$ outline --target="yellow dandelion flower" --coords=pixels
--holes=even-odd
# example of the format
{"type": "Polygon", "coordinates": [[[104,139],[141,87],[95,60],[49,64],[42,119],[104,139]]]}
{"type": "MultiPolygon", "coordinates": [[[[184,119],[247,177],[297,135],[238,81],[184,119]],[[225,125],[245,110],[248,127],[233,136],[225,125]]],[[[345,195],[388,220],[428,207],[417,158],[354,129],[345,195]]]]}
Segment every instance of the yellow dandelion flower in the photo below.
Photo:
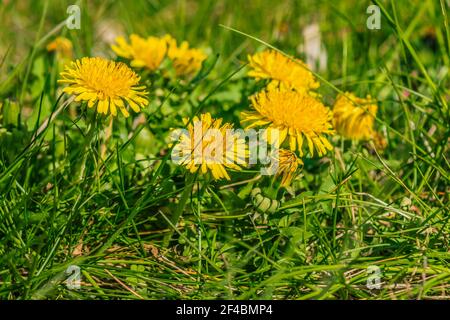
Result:
{"type": "Polygon", "coordinates": [[[333,110],[333,124],[339,134],[350,139],[363,140],[374,138],[374,125],[377,109],[377,103],[369,96],[366,98],[361,98],[357,97],[352,93],[347,92],[338,96],[335,102],[333,110]]]}
{"type": "Polygon", "coordinates": [[[303,163],[301,159],[297,157],[295,153],[289,150],[283,149],[279,149],[278,160],[278,168],[276,172],[276,176],[282,176],[282,180],[281,184],[284,186],[288,186],[291,182],[297,171],[299,167],[303,166],[303,163]]]}
{"type": "Polygon", "coordinates": [[[127,66],[123,63],[119,63],[98,57],[93,58],[85,57],[66,66],[65,70],[61,74],[61,79],[57,82],[68,84],[62,91],[75,96],[75,101],[83,101],[87,102],[88,107],[91,108],[97,105],[97,112],[105,114],[109,111],[113,116],[117,116],[117,107],[126,118],[130,115],[125,106],[129,106],[136,112],[148,104],[146,96],[145,86],[139,86],[140,77],[127,66]]]}
{"type": "Polygon", "coordinates": [[[312,73],[308,68],[305,63],[298,59],[294,61],[274,50],[266,50],[248,57],[250,69],[248,76],[256,78],[256,80],[267,79],[271,80],[269,87],[270,88],[278,87],[290,89],[294,89],[298,91],[309,91],[318,88],[319,84],[312,73]]]}
{"type": "MultiPolygon", "coordinates": [[[[172,155],[179,155],[178,164],[185,166],[192,174],[199,170],[203,175],[210,171],[214,179],[224,179],[231,180],[226,169],[242,170],[240,165],[245,165],[245,161],[247,154],[245,139],[240,137],[233,129],[233,125],[229,123],[222,124],[222,119],[213,119],[210,113],[205,113],[198,117],[194,117],[192,122],[188,125],[187,130],[182,133],[179,137],[178,142],[173,149],[172,155]]],[[[183,119],[186,123],[189,119],[183,119]]]]}
{"type": "Polygon", "coordinates": [[[55,39],[47,45],[46,49],[50,52],[56,52],[61,54],[65,57],[70,58],[72,58],[73,54],[73,47],[72,43],[69,39],[62,37],[58,37],[55,39]]]}
{"type": "Polygon", "coordinates": [[[386,149],[387,145],[388,145],[387,141],[384,136],[380,133],[378,132],[374,132],[373,137],[372,135],[373,142],[375,146],[377,149],[382,151],[382,150],[386,149]]]}
{"type": "Polygon", "coordinates": [[[177,76],[186,76],[193,75],[201,69],[203,61],[208,57],[202,50],[193,48],[189,48],[188,42],[184,41],[178,47],[176,40],[167,34],[165,37],[168,45],[168,56],[171,61],[174,68],[177,76]]]}
{"type": "Polygon", "coordinates": [[[289,146],[292,151],[299,150],[300,157],[304,155],[302,149],[304,138],[306,140],[310,154],[314,155],[315,148],[319,156],[323,156],[328,150],[332,150],[332,146],[327,139],[326,135],[330,135],[334,134],[331,123],[332,117],[332,113],[330,109],[326,107],[318,100],[308,94],[289,90],[272,89],[258,93],[250,98],[254,111],[240,113],[242,117],[241,123],[247,123],[247,128],[262,127],[266,127],[270,130],[275,129],[279,130],[279,143],[282,144],[288,136],[289,146]]]}
{"type": "Polygon", "coordinates": [[[55,52],[57,56],[57,59],[61,61],[62,65],[60,66],[64,66],[67,62],[68,64],[73,58],[73,47],[72,43],[69,39],[62,37],[58,37],[48,44],[46,48],[48,52],[55,52]]]}
{"type": "Polygon", "coordinates": [[[167,44],[165,38],[152,37],[152,36],[145,39],[133,33],[130,37],[130,44],[122,37],[116,37],[116,44],[111,46],[112,50],[119,56],[130,60],[130,66],[138,68],[145,68],[151,71],[154,71],[158,69],[165,57],[167,52],[167,44]]]}

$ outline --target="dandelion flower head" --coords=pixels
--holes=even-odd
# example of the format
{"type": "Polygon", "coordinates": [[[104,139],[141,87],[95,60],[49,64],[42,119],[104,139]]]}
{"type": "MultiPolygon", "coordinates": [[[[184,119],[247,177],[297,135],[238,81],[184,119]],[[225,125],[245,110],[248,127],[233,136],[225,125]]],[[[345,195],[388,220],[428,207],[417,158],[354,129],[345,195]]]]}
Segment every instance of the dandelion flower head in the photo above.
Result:
{"type": "Polygon", "coordinates": [[[147,93],[144,86],[139,85],[140,77],[127,66],[123,63],[118,63],[103,58],[95,57],[86,57],[70,63],[61,74],[61,79],[57,82],[69,85],[62,90],[64,92],[75,96],[75,101],[86,101],[89,108],[97,106],[97,112],[103,114],[110,112],[113,116],[117,115],[118,108],[126,118],[130,115],[126,107],[129,106],[136,112],[138,112],[149,103],[146,97],[147,93]]]}
{"type": "Polygon", "coordinates": [[[279,144],[288,139],[290,151],[294,151],[298,150],[300,155],[303,156],[303,146],[305,140],[310,154],[313,157],[315,149],[319,156],[323,156],[328,151],[333,149],[326,136],[334,134],[331,122],[332,120],[332,113],[330,109],[323,105],[320,101],[308,94],[290,90],[270,89],[258,93],[250,98],[253,109],[252,111],[240,113],[242,118],[241,122],[245,125],[247,129],[257,127],[264,127],[270,130],[275,129],[279,131],[279,144]]]}
{"type": "MultiPolygon", "coordinates": [[[[222,123],[222,119],[213,119],[210,113],[206,113],[198,117],[194,117],[192,122],[187,126],[187,130],[182,133],[173,149],[173,154],[181,155],[178,163],[184,166],[192,173],[199,171],[203,174],[210,172],[214,179],[230,179],[227,169],[241,170],[241,165],[245,165],[245,161],[247,154],[247,149],[245,143],[245,139],[241,138],[233,129],[233,125],[228,123],[222,123]]],[[[183,119],[187,123],[189,119],[183,119]]]]}
{"type": "Polygon", "coordinates": [[[334,104],[333,111],[333,124],[339,134],[349,139],[362,140],[370,139],[374,137],[374,123],[378,107],[375,101],[369,96],[365,98],[360,98],[351,93],[347,92],[338,96],[334,104]]]}
{"type": "Polygon", "coordinates": [[[167,53],[167,43],[165,39],[151,36],[147,38],[143,38],[133,33],[130,37],[130,42],[127,42],[124,37],[120,37],[116,38],[116,44],[111,46],[112,50],[119,56],[130,60],[130,66],[137,68],[145,68],[152,72],[159,68],[167,53]]]}
{"type": "Polygon", "coordinates": [[[308,68],[305,63],[298,59],[292,60],[278,52],[273,50],[265,50],[265,51],[248,56],[249,64],[251,69],[248,73],[249,76],[257,79],[255,80],[267,79],[271,80],[268,88],[278,87],[290,89],[294,89],[298,91],[310,91],[318,88],[319,84],[312,73],[308,68]]]}

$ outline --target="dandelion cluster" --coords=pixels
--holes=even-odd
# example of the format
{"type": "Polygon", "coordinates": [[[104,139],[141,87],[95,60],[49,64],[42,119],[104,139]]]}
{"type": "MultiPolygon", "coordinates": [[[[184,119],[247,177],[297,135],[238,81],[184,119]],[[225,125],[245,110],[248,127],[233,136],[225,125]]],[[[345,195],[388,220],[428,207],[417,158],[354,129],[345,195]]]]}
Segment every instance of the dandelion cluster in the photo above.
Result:
{"type": "MultiPolygon", "coordinates": [[[[328,140],[335,132],[352,139],[374,139],[379,137],[373,129],[377,106],[371,98],[359,98],[351,93],[339,95],[335,102],[333,111],[322,103],[320,96],[315,90],[320,86],[313,74],[301,60],[289,58],[274,50],[268,50],[248,56],[250,69],[247,76],[260,80],[265,79],[270,80],[266,88],[250,97],[251,110],[241,112],[241,123],[247,129],[258,128],[267,130],[270,141],[273,130],[277,130],[279,138],[277,142],[279,147],[276,176],[282,176],[281,185],[288,186],[303,165],[302,156],[321,157],[334,148],[328,140]]],[[[119,109],[125,117],[129,117],[128,106],[137,113],[148,104],[146,87],[139,84],[141,78],[125,64],[101,58],[83,58],[70,63],[61,74],[59,82],[68,85],[63,91],[75,96],[75,101],[85,101],[90,109],[96,106],[98,113],[116,116],[119,109]]],[[[229,131],[234,127],[220,119],[213,119],[210,113],[205,113],[198,117],[194,117],[186,132],[180,135],[173,151],[183,155],[178,163],[192,173],[211,174],[214,179],[230,179],[227,169],[240,170],[245,161],[248,151],[245,146],[245,140],[229,131]],[[210,129],[217,129],[221,138],[219,141],[206,133],[210,129]],[[198,125],[202,128],[201,134],[194,130],[198,125]],[[211,149],[215,150],[211,156],[211,149]]],[[[158,70],[166,57],[170,60],[177,76],[182,77],[192,75],[200,70],[203,62],[207,57],[203,51],[193,48],[184,40],[179,46],[176,40],[169,35],[144,38],[132,33],[128,41],[122,37],[118,37],[112,49],[118,56],[129,60],[132,68],[144,68],[150,71],[158,70]]],[[[71,49],[71,43],[58,38],[48,46],[48,50],[57,50],[68,53],[71,49]]]]}
{"type": "Polygon", "coordinates": [[[268,85],[264,90],[250,97],[252,111],[241,112],[241,123],[247,128],[261,127],[279,131],[279,143],[287,145],[288,150],[280,149],[280,164],[277,175],[283,175],[282,184],[288,186],[302,161],[296,153],[303,158],[306,149],[310,155],[324,156],[328,150],[333,150],[327,138],[335,133],[332,124],[332,111],[319,100],[319,95],[314,91],[319,87],[319,83],[304,62],[299,59],[288,57],[274,50],[267,50],[255,54],[248,56],[250,70],[247,75],[258,80],[269,80],[268,85]]]}
{"type": "Polygon", "coordinates": [[[130,60],[130,66],[138,68],[145,68],[151,72],[155,71],[159,68],[166,57],[170,60],[177,76],[186,76],[193,75],[201,69],[203,61],[208,57],[202,50],[194,48],[189,48],[189,42],[184,41],[178,46],[176,40],[168,34],[162,37],[155,37],[151,36],[147,38],[143,38],[133,33],[130,37],[130,42],[128,42],[122,37],[118,37],[115,44],[111,46],[112,50],[119,56],[130,60]]]}

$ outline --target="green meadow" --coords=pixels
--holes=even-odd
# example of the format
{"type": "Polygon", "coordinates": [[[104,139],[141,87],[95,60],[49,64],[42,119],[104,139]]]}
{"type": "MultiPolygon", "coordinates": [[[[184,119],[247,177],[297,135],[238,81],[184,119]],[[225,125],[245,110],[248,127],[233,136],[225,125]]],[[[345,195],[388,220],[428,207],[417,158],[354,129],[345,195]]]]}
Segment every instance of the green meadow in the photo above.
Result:
{"type": "MultiPolygon", "coordinates": [[[[335,300],[404,299],[450,300],[450,80],[450,4],[448,0],[377,0],[369,1],[283,0],[279,1],[197,0],[16,1],[0,0],[0,300],[54,299],[331,299],[335,300]],[[172,160],[171,131],[193,124],[195,116],[207,113],[237,128],[244,128],[242,112],[252,110],[251,96],[265,90],[270,80],[251,77],[249,56],[268,50],[279,53],[282,60],[307,62],[318,85],[312,97],[331,112],[339,96],[348,92],[362,98],[370,96],[377,108],[372,120],[377,139],[351,139],[338,131],[325,136],[330,146],[323,155],[311,153],[306,139],[297,169],[288,184],[281,183],[282,177],[261,175],[261,163],[225,169],[230,179],[214,179],[211,172],[191,171],[172,160]],[[74,60],[86,57],[100,57],[124,64],[138,76],[144,101],[138,113],[126,105],[129,115],[103,113],[67,90],[60,73],[74,60]],[[111,48],[121,36],[128,42],[132,33],[144,38],[170,35],[180,45],[185,40],[205,56],[194,71],[182,77],[169,51],[155,71],[144,68],[111,48]],[[50,47],[57,38],[66,38],[70,44],[69,56],[50,47]]],[[[121,84],[113,75],[96,79],[98,85],[109,82],[105,95],[121,84]]],[[[296,114],[282,114],[276,110],[275,116],[296,119],[296,114]]],[[[312,123],[320,117],[315,113],[307,115],[312,123]]],[[[194,68],[193,59],[182,66],[194,68]]]]}

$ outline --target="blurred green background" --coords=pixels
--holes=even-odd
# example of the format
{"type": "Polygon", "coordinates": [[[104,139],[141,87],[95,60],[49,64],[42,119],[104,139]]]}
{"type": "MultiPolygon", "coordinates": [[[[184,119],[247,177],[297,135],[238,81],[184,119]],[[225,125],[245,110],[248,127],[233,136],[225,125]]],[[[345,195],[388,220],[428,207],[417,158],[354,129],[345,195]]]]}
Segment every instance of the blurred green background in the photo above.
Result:
{"type": "MultiPolygon", "coordinates": [[[[98,54],[112,54],[107,45],[118,35],[127,35],[133,32],[143,36],[171,34],[179,40],[188,40],[192,45],[208,48],[213,52],[221,55],[220,66],[225,67],[239,63],[239,59],[244,59],[242,53],[254,52],[259,44],[219,26],[229,26],[266,41],[288,53],[302,57],[303,31],[306,26],[315,23],[319,24],[323,42],[329,54],[328,68],[323,75],[338,78],[346,74],[357,76],[361,72],[377,68],[386,55],[390,55],[397,42],[392,36],[392,32],[386,19],[382,18],[381,30],[367,30],[366,21],[369,15],[366,11],[371,2],[354,0],[348,1],[285,0],[281,1],[256,0],[252,1],[223,0],[213,1],[204,0],[194,1],[184,0],[174,1],[136,0],[132,1],[77,1],[81,9],[81,30],[58,30],[74,41],[78,56],[98,54]]],[[[18,63],[25,57],[35,42],[43,11],[47,10],[40,38],[51,31],[68,16],[65,9],[75,1],[17,1],[3,0],[0,9],[0,19],[2,27],[0,31],[0,57],[11,47],[9,58],[18,63]]],[[[443,40],[445,36],[431,27],[442,22],[439,1],[399,0],[391,3],[401,24],[412,36],[414,45],[424,41],[443,40]]],[[[427,63],[439,65],[442,61],[433,57],[431,49],[427,63]]],[[[389,7],[391,1],[381,1],[389,7]]]]}

